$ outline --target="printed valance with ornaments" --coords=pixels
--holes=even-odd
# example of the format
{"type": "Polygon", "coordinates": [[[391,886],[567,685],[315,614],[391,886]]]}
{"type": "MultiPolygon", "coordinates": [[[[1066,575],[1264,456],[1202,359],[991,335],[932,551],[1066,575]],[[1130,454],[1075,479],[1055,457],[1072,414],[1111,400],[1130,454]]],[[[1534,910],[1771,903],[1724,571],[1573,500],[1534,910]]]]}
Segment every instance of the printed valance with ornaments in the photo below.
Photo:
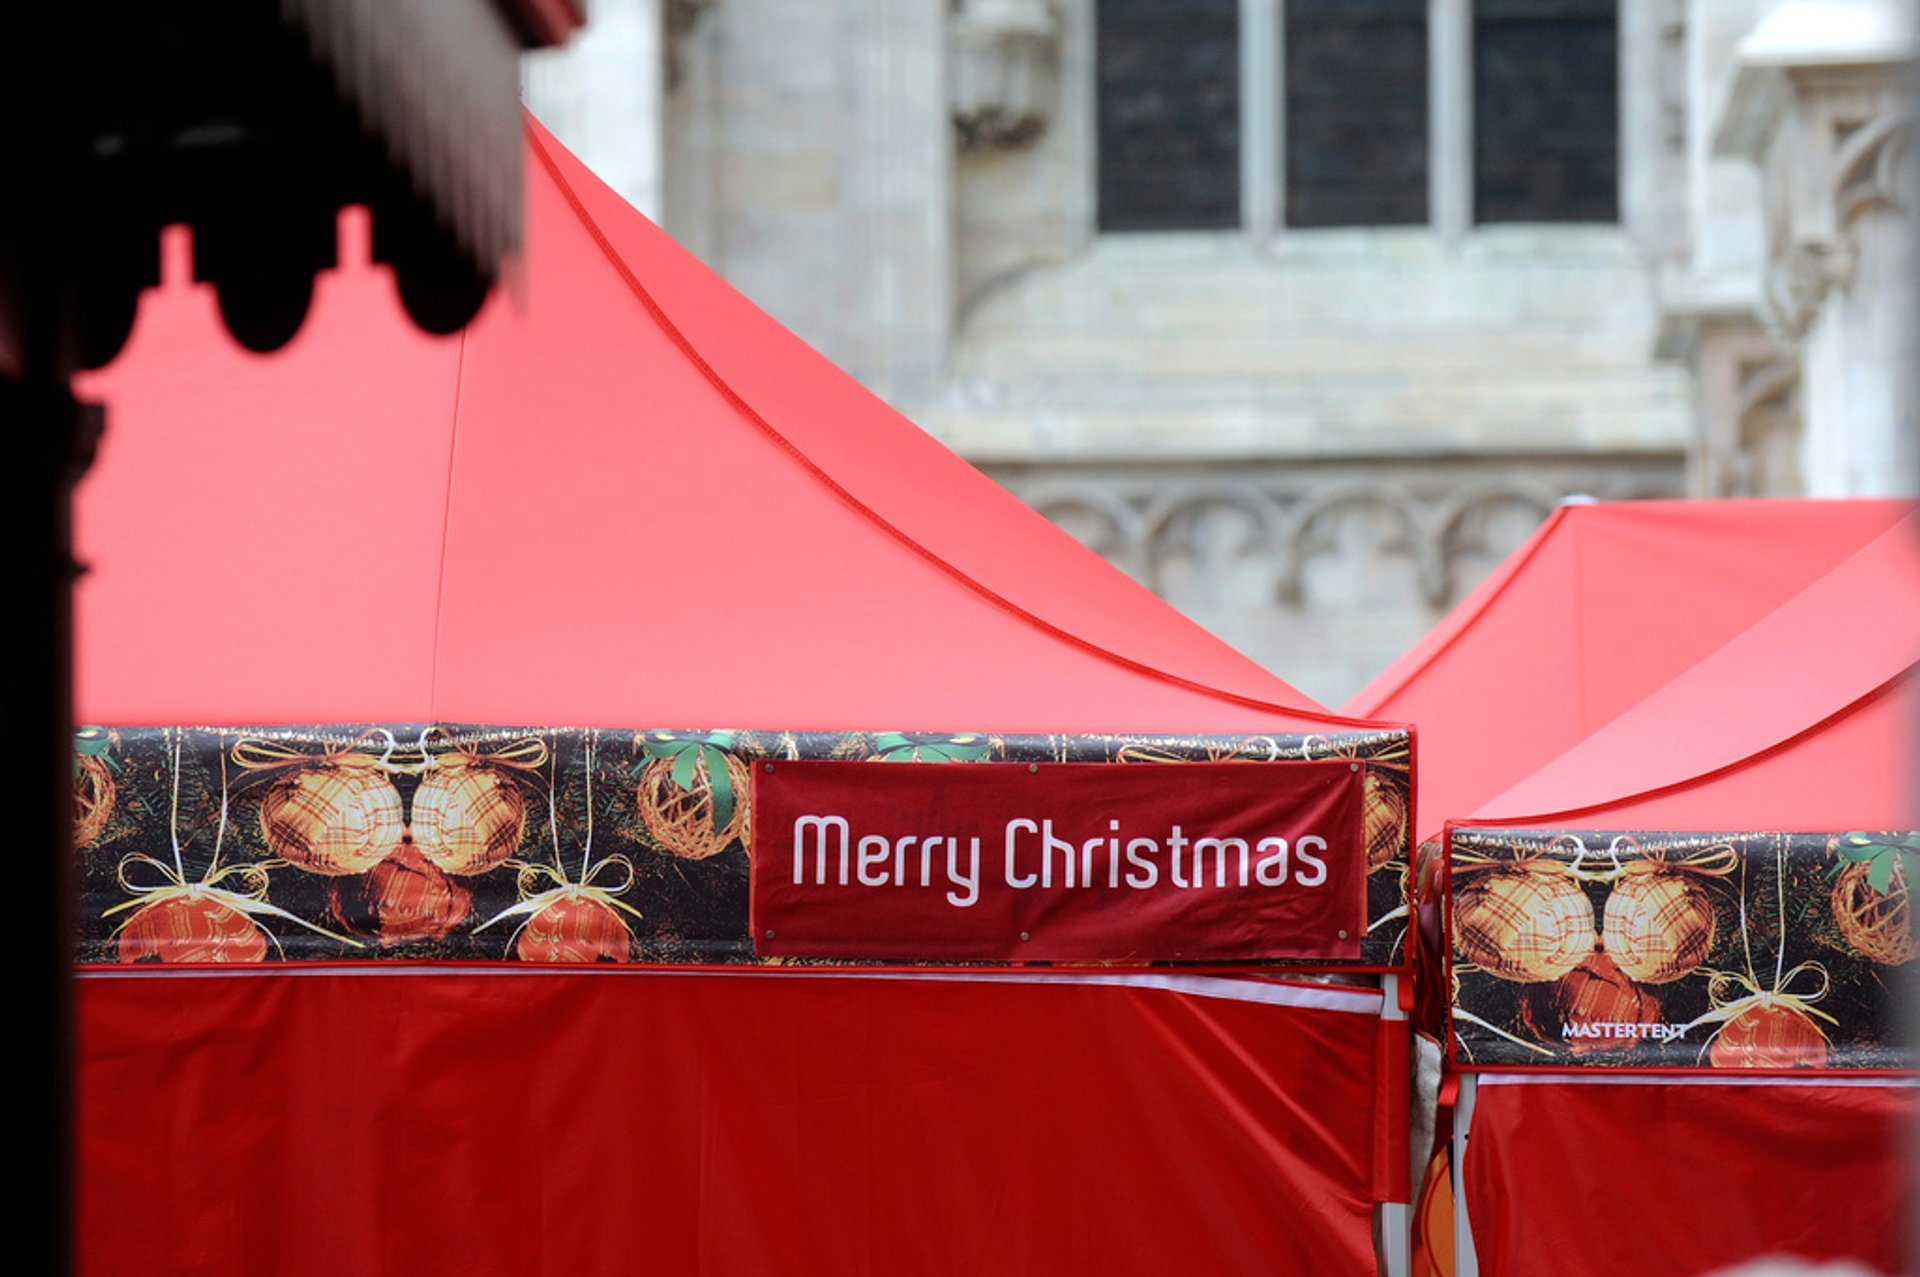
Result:
{"type": "Polygon", "coordinates": [[[76,736],[74,788],[80,962],[206,964],[320,961],[745,964],[895,961],[1309,966],[1381,971],[1403,967],[1409,872],[1410,742],[1402,730],[1244,736],[733,731],[362,724],[309,727],[89,727],[76,736]],[[922,770],[912,785],[893,766],[991,768],[978,774],[922,770]],[[779,818],[761,829],[759,801],[779,818]]]}
{"type": "Polygon", "coordinates": [[[1456,828],[1448,832],[1446,910],[1452,1051],[1460,1067],[1486,1069],[1592,1067],[1626,1069],[1888,1070],[1912,1067],[1912,1054],[1899,1040],[1892,1011],[1899,969],[1920,957],[1911,890],[1920,879],[1920,831],[1688,833],[1456,828]]]}

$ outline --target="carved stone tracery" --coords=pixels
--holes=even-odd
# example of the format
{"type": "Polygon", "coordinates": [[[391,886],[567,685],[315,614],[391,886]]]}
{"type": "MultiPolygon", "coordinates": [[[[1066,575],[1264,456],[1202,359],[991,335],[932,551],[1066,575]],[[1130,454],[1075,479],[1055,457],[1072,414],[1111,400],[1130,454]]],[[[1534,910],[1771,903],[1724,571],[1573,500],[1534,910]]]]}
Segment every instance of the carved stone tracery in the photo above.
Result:
{"type": "Polygon", "coordinates": [[[1057,50],[1060,37],[1059,18],[1046,0],[955,0],[948,24],[948,51],[952,118],[960,149],[968,152],[1021,147],[1037,138],[1051,117],[1057,92],[1057,50]]]}
{"type": "Polygon", "coordinates": [[[1437,609],[1458,601],[1462,560],[1505,554],[1513,545],[1490,542],[1489,523],[1501,513],[1537,525],[1567,496],[1578,494],[1614,499],[1678,495],[1678,473],[1669,463],[1608,469],[1568,466],[1535,476],[1515,474],[1432,481],[1353,475],[1316,481],[1310,472],[1281,470],[1254,478],[1194,475],[1064,474],[1045,470],[995,473],[997,478],[1034,507],[1157,593],[1168,593],[1167,566],[1176,561],[1218,575],[1228,559],[1253,560],[1268,586],[1264,594],[1275,608],[1304,605],[1307,568],[1318,558],[1343,553],[1342,526],[1358,517],[1389,530],[1374,539],[1375,552],[1411,562],[1423,604],[1437,609]]]}
{"type": "Polygon", "coordinates": [[[1891,89],[1831,88],[1816,82],[1803,87],[1795,107],[1800,119],[1781,122],[1767,149],[1763,170],[1768,258],[1763,284],[1766,321],[1780,340],[1794,343],[1805,336],[1830,292],[1852,290],[1860,264],[1856,227],[1865,215],[1876,210],[1907,212],[1912,115],[1894,100],[1891,89]]]}

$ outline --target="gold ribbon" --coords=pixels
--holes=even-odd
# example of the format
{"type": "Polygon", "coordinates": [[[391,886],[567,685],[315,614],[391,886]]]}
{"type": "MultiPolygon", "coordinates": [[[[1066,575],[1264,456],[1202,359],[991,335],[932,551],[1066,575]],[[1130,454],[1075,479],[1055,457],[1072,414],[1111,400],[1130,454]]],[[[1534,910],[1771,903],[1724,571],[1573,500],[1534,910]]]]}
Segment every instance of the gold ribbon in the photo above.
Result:
{"type": "MultiPolygon", "coordinates": [[[[1555,1054],[1551,1047],[1523,1039],[1456,1005],[1451,1007],[1451,1016],[1454,1020],[1468,1022],[1488,1031],[1513,1044],[1540,1055],[1551,1057],[1555,1054]]],[[[1470,1043],[1459,1043],[1472,1059],[1470,1043]]],[[[1456,1042],[1460,1042],[1456,1034],[1456,1042]]]]}
{"type": "MultiPolygon", "coordinates": [[[[1459,1006],[1462,986],[1461,977],[1463,973],[1480,973],[1484,969],[1473,963],[1449,962],[1449,1013],[1452,1020],[1468,1022],[1482,1028],[1513,1044],[1540,1055],[1551,1057],[1555,1054],[1551,1047],[1526,1040],[1459,1006]]],[[[1470,1043],[1460,1040],[1456,1033],[1455,1040],[1470,1060],[1474,1058],[1470,1043]]]]}
{"type": "MultiPolygon", "coordinates": [[[[211,869],[198,881],[190,882],[174,867],[145,853],[132,853],[122,858],[116,868],[116,878],[121,887],[136,898],[104,910],[103,917],[173,899],[209,899],[251,917],[267,916],[282,919],[356,948],[363,947],[359,942],[319,926],[266,901],[271,869],[286,862],[280,861],[244,863],[211,869]],[[158,883],[136,882],[129,870],[144,867],[157,871],[162,880],[158,883]],[[230,879],[236,880],[238,891],[218,885],[230,879]]],[[[270,930],[265,932],[278,948],[281,942],[270,930]]]]}
{"type": "Polygon", "coordinates": [[[316,754],[273,739],[245,737],[237,741],[230,752],[233,762],[243,770],[257,772],[307,765],[341,764],[379,766],[390,771],[401,769],[392,761],[399,746],[391,732],[384,728],[370,728],[346,743],[327,743],[324,752],[316,754]],[[384,740],[385,749],[378,758],[359,748],[366,742],[384,740]]]}
{"type": "Polygon", "coordinates": [[[533,916],[560,898],[587,898],[627,913],[637,920],[643,920],[643,914],[615,897],[629,890],[635,880],[635,870],[630,860],[623,855],[615,855],[595,863],[578,883],[572,882],[561,868],[538,863],[515,860],[506,863],[518,870],[516,882],[519,900],[475,928],[474,935],[510,917],[523,917],[515,937],[533,916]],[[600,886],[595,881],[609,867],[625,874],[617,886],[600,886]],[[544,881],[553,884],[542,891],[538,885],[544,881]]]}
{"type": "Polygon", "coordinates": [[[1277,762],[1281,756],[1278,742],[1269,736],[1256,736],[1223,745],[1201,741],[1188,744],[1186,748],[1190,750],[1196,745],[1205,752],[1202,757],[1149,741],[1128,741],[1115,751],[1116,760],[1123,763],[1161,763],[1224,762],[1240,760],[1263,762],[1277,762]]]}
{"type": "Polygon", "coordinates": [[[1508,868],[1531,871],[1563,872],[1582,882],[1610,883],[1626,876],[1668,871],[1684,872],[1709,877],[1727,877],[1741,864],[1738,852],[1729,843],[1717,843],[1678,859],[1672,858],[1668,848],[1657,846],[1647,851],[1629,835],[1620,835],[1602,852],[1593,851],[1575,834],[1559,834],[1540,844],[1522,844],[1512,856],[1491,856],[1456,847],[1451,850],[1451,862],[1456,869],[1474,870],[1508,868]],[[1587,869],[1585,861],[1604,855],[1611,865],[1603,869],[1587,869]],[[1554,853],[1573,852],[1571,860],[1563,860],[1554,853]],[[1630,853],[1629,859],[1622,860],[1623,849],[1630,853]]]}
{"type": "Polygon", "coordinates": [[[1619,867],[1606,876],[1610,879],[1633,874],[1642,874],[1666,871],[1680,871],[1708,877],[1727,877],[1739,867],[1740,855],[1730,843],[1723,842],[1704,847],[1677,859],[1672,856],[1673,849],[1661,845],[1645,851],[1633,838],[1622,836],[1610,850],[1619,867]],[[1619,864],[1618,850],[1623,844],[1640,853],[1638,858],[1619,864]]]}
{"type": "Polygon", "coordinates": [[[537,737],[529,736],[513,740],[496,749],[486,749],[480,740],[463,740],[442,726],[434,725],[423,732],[417,746],[424,759],[411,770],[423,771],[442,765],[451,758],[465,764],[486,763],[521,771],[536,771],[548,763],[550,755],[547,744],[537,737]],[[444,747],[435,753],[428,744],[436,735],[444,741],[444,747]]]}
{"type": "Polygon", "coordinates": [[[1549,856],[1550,846],[1519,848],[1520,854],[1513,856],[1491,856],[1468,850],[1455,848],[1450,851],[1451,870],[1469,872],[1506,870],[1515,872],[1560,874],[1587,881],[1587,873],[1579,868],[1580,857],[1588,854],[1583,846],[1572,863],[1549,856]]]}
{"type": "Polygon", "coordinates": [[[1337,738],[1317,733],[1303,736],[1301,748],[1303,758],[1314,761],[1316,748],[1326,751],[1319,757],[1356,760],[1404,771],[1410,763],[1410,749],[1406,735],[1399,733],[1380,733],[1341,737],[1337,738]],[[1370,746],[1385,746],[1369,753],[1370,746]]]}
{"type": "Polygon", "coordinates": [[[1779,977],[1773,990],[1762,990],[1754,979],[1740,972],[1712,970],[1707,972],[1710,1010],[1683,1027],[1682,1034],[1704,1024],[1715,1023],[1720,1025],[1701,1047],[1702,1058],[1729,1022],[1752,1008],[1766,1006],[1781,1006],[1838,1027],[1837,1019],[1811,1005],[1825,998],[1831,986],[1830,974],[1818,961],[1808,961],[1798,965],[1779,977]],[[1803,973],[1818,979],[1818,986],[1804,992],[1794,992],[1792,986],[1803,973]],[[1742,987],[1748,992],[1737,997],[1731,995],[1742,987]]]}

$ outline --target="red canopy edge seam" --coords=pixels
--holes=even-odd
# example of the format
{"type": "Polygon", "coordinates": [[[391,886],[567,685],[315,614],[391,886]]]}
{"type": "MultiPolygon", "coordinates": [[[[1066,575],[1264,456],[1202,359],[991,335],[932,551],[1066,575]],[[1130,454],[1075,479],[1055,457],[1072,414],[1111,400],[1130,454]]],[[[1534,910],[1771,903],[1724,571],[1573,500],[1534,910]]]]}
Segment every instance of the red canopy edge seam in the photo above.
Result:
{"type": "Polygon", "coordinates": [[[444,608],[444,585],[451,537],[450,533],[453,505],[454,472],[458,454],[457,438],[464,384],[464,366],[468,345],[468,330],[464,326],[460,332],[456,363],[449,435],[448,456],[440,543],[436,575],[432,641],[429,662],[428,703],[429,717],[437,718],[438,662],[441,638],[441,624],[444,608]]]}
{"type": "Polygon", "coordinates": [[[1568,809],[1511,817],[1467,817],[1447,822],[1445,832],[1449,837],[1453,828],[1519,828],[1577,818],[1628,803],[1647,801],[1681,792],[1744,770],[1793,747],[1890,693],[1903,680],[1914,675],[1914,666],[1909,666],[1880,685],[1829,715],[1792,734],[1754,752],[1698,774],[1651,788],[1568,809]]]}
{"type": "MultiPolygon", "coordinates": [[[[1573,587],[1571,609],[1573,613],[1572,635],[1578,670],[1586,672],[1589,668],[1586,661],[1585,616],[1587,601],[1584,590],[1583,569],[1583,544],[1585,537],[1568,522],[1568,556],[1573,587]]],[[[1599,727],[1590,723],[1589,696],[1589,680],[1583,676],[1576,679],[1576,709],[1582,737],[1590,736],[1599,727]]]]}
{"type": "MultiPolygon", "coordinates": [[[[1506,570],[1505,575],[1497,581],[1480,605],[1422,659],[1412,667],[1392,690],[1367,700],[1360,712],[1369,713],[1376,711],[1380,705],[1406,689],[1408,685],[1450,650],[1480,618],[1484,616],[1519,577],[1527,565],[1545,545],[1553,531],[1566,516],[1571,507],[1562,504],[1556,508],[1515,556],[1502,565],[1506,570]]],[[[1354,708],[1368,689],[1362,689],[1361,695],[1348,702],[1346,708],[1354,708]]]]}
{"type": "Polygon", "coordinates": [[[797,447],[727,383],[682,332],[620,256],[566,180],[537,134],[529,133],[540,160],[596,244],[654,320],[724,399],[843,503],[898,543],[962,586],[1012,616],[1055,639],[1131,672],[1244,707],[1351,727],[1374,728],[1394,725],[1296,706],[1288,706],[1217,687],[1146,664],[1074,634],[1025,609],[928,549],[863,501],[797,447]]]}

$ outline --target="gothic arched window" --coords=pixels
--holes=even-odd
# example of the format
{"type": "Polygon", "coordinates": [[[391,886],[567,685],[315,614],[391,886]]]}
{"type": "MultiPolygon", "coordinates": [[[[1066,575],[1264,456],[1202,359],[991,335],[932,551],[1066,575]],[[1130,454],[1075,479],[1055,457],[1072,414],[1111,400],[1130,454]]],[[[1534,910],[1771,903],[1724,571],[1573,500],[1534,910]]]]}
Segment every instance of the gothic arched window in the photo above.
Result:
{"type": "Polygon", "coordinates": [[[1590,222],[1615,220],[1618,207],[1618,125],[1616,0],[1478,0],[1474,7],[1474,217],[1477,222],[1590,222]]]}
{"type": "Polygon", "coordinates": [[[1428,0],[1286,0],[1283,7],[1285,160],[1285,221],[1290,227],[1419,224],[1428,221],[1428,0]]]}
{"type": "Polygon", "coordinates": [[[1613,222],[1619,207],[1618,0],[1093,0],[1097,107],[1097,225],[1104,230],[1434,225],[1454,231],[1476,222],[1613,222]]]}
{"type": "Polygon", "coordinates": [[[1098,217],[1102,230],[1207,229],[1241,225],[1241,156],[1238,0],[1099,0],[1096,25],[1098,118],[1098,217]]]}

